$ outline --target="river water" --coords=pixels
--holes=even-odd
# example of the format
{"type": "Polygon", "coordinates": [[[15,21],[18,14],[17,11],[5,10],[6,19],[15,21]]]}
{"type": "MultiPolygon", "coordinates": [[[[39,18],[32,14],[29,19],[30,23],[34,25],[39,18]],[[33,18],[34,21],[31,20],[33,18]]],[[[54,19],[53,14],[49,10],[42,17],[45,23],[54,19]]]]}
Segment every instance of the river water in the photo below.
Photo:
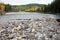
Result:
{"type": "Polygon", "coordinates": [[[46,14],[40,13],[28,12],[8,12],[10,13],[6,13],[5,15],[0,16],[0,22],[13,21],[19,21],[21,19],[39,19],[44,17],[48,18],[49,17],[57,19],[60,19],[60,15],[56,14],[46,14]]]}

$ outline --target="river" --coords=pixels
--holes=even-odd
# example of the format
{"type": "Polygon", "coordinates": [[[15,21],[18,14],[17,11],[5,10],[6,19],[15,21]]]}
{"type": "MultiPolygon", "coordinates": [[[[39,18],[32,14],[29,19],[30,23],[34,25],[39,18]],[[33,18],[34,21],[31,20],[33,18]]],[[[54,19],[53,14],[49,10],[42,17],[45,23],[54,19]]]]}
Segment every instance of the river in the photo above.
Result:
{"type": "Polygon", "coordinates": [[[6,13],[5,15],[0,16],[0,22],[13,21],[19,21],[21,19],[39,19],[44,17],[49,18],[47,17],[52,17],[53,18],[54,17],[56,19],[60,19],[60,15],[58,14],[46,14],[40,13],[28,12],[8,12],[10,13],[6,13]]]}

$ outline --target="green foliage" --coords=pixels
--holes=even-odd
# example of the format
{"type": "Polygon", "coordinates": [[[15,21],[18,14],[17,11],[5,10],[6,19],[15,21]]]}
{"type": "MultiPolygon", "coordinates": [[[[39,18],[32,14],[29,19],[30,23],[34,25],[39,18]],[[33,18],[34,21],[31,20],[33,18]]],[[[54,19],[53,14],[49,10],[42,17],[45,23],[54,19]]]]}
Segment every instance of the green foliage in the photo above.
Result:
{"type": "Polygon", "coordinates": [[[12,8],[11,9],[11,5],[7,4],[4,6],[6,6],[5,9],[6,12],[10,12],[12,8]]]}
{"type": "Polygon", "coordinates": [[[55,12],[59,12],[60,14],[60,0],[56,0],[50,5],[54,5],[54,10],[55,12]]]}
{"type": "Polygon", "coordinates": [[[56,13],[60,13],[60,0],[56,0],[51,3],[51,4],[46,6],[45,8],[45,12],[48,12],[52,13],[52,12],[56,13]]]}
{"type": "Polygon", "coordinates": [[[39,8],[45,6],[44,4],[29,4],[25,5],[18,5],[12,6],[12,10],[13,9],[17,11],[21,11],[32,12],[40,12],[41,10],[37,8],[39,8]]]}

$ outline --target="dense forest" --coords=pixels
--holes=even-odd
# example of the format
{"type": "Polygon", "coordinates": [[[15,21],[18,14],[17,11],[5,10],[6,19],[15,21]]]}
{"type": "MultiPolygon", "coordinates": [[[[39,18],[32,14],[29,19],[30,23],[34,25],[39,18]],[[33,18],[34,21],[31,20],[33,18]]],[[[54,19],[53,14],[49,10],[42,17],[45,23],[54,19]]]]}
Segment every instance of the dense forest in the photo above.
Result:
{"type": "MultiPolygon", "coordinates": [[[[50,4],[46,5],[42,4],[32,4],[20,5],[16,5],[4,4],[5,6],[5,10],[3,11],[8,12],[38,12],[51,13],[60,13],[60,4],[59,6],[60,0],[55,0],[50,4]]],[[[1,3],[0,5],[1,7],[1,3]]],[[[4,8],[3,6],[2,8],[4,8]]]]}
{"type": "Polygon", "coordinates": [[[57,13],[60,13],[60,0],[54,0],[51,4],[46,6],[45,8],[45,12],[57,13]]]}

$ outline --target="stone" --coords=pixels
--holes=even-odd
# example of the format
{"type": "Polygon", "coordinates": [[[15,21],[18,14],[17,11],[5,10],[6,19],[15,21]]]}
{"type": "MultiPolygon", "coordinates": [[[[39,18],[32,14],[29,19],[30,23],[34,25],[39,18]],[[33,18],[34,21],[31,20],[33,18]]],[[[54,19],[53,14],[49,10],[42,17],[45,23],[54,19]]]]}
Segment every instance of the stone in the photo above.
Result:
{"type": "Polygon", "coordinates": [[[20,27],[19,25],[16,29],[17,31],[18,29],[18,31],[22,29],[21,25],[20,27]]]}
{"type": "Polygon", "coordinates": [[[1,28],[0,29],[0,39],[2,40],[6,40],[4,39],[9,40],[60,40],[59,36],[60,38],[60,25],[58,25],[58,23],[55,19],[49,18],[44,18],[46,17],[39,19],[23,19],[18,21],[20,22],[15,21],[17,22],[13,21],[15,22],[6,22],[5,24],[5,22],[2,24],[0,24],[1,28]]]}
{"type": "Polygon", "coordinates": [[[18,37],[17,40],[24,40],[22,37],[18,37]]]}

